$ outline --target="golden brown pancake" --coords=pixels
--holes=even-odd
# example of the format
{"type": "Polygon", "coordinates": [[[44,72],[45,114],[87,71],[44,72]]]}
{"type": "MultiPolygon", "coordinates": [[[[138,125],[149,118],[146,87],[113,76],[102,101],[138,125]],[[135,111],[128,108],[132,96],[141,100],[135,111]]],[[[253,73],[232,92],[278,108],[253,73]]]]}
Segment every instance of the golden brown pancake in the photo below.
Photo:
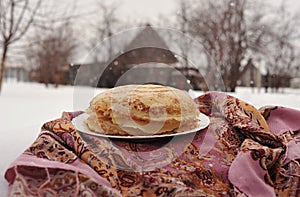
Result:
{"type": "Polygon", "coordinates": [[[181,131],[197,128],[199,121],[199,113],[196,104],[186,91],[166,86],[146,84],[148,85],[126,85],[113,88],[99,94],[93,98],[87,111],[89,118],[85,122],[91,131],[103,133],[110,135],[154,135],[161,134],[183,132],[181,131]]]}

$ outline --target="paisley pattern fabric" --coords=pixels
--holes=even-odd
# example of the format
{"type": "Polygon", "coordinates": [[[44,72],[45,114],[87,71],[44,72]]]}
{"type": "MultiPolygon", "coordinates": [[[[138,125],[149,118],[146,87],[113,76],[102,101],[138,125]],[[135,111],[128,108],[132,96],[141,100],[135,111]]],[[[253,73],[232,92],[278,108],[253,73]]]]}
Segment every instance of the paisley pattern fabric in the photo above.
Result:
{"type": "Polygon", "coordinates": [[[11,166],[6,172],[5,176],[9,184],[9,196],[300,196],[299,178],[300,166],[300,111],[281,107],[265,107],[258,110],[252,106],[236,98],[220,92],[209,92],[195,99],[200,111],[210,117],[210,125],[205,129],[191,134],[170,138],[148,141],[123,141],[97,137],[85,134],[75,129],[71,120],[81,113],[63,113],[61,118],[45,123],[38,138],[29,147],[11,166]]]}

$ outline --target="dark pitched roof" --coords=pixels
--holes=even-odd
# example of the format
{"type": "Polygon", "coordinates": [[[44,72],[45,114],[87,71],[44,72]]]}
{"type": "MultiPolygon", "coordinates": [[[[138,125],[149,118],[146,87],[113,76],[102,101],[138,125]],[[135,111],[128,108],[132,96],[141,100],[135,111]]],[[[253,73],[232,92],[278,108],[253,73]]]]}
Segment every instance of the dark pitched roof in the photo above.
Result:
{"type": "Polygon", "coordinates": [[[159,34],[149,25],[148,25],[138,33],[130,43],[126,46],[125,51],[129,51],[137,48],[146,47],[152,47],[157,48],[168,49],[169,48],[165,42],[159,34]]]}

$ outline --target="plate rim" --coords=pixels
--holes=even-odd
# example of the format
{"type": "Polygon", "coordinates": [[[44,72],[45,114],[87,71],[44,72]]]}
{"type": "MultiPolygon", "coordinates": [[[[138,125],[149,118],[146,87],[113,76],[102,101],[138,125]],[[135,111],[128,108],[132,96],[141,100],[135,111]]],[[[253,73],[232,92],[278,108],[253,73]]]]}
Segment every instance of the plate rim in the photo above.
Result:
{"type": "Polygon", "coordinates": [[[194,129],[177,133],[165,134],[157,135],[141,136],[143,135],[131,136],[111,135],[106,135],[108,134],[94,132],[89,130],[87,127],[83,122],[83,118],[89,117],[87,113],[83,113],[79,115],[72,119],[72,123],[77,131],[94,136],[99,137],[109,138],[113,139],[134,140],[163,138],[170,137],[174,137],[194,133],[202,130],[209,126],[210,122],[210,120],[208,116],[200,112],[199,116],[200,120],[200,126],[194,129]]]}

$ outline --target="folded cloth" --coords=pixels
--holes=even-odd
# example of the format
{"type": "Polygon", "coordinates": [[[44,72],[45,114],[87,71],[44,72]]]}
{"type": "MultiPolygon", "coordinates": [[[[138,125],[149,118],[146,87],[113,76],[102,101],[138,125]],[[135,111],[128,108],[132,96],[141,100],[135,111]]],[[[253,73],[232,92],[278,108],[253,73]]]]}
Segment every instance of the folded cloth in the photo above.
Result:
{"type": "Polygon", "coordinates": [[[171,138],[148,141],[121,141],[93,136],[77,131],[71,120],[81,112],[63,113],[61,118],[45,123],[42,128],[40,134],[30,147],[14,161],[6,172],[5,177],[9,184],[9,196],[122,196],[265,196],[300,196],[299,177],[300,167],[299,163],[300,155],[300,111],[281,107],[265,107],[258,110],[245,102],[224,93],[216,92],[209,92],[195,99],[200,111],[210,117],[210,125],[205,129],[194,133],[171,138]]]}

